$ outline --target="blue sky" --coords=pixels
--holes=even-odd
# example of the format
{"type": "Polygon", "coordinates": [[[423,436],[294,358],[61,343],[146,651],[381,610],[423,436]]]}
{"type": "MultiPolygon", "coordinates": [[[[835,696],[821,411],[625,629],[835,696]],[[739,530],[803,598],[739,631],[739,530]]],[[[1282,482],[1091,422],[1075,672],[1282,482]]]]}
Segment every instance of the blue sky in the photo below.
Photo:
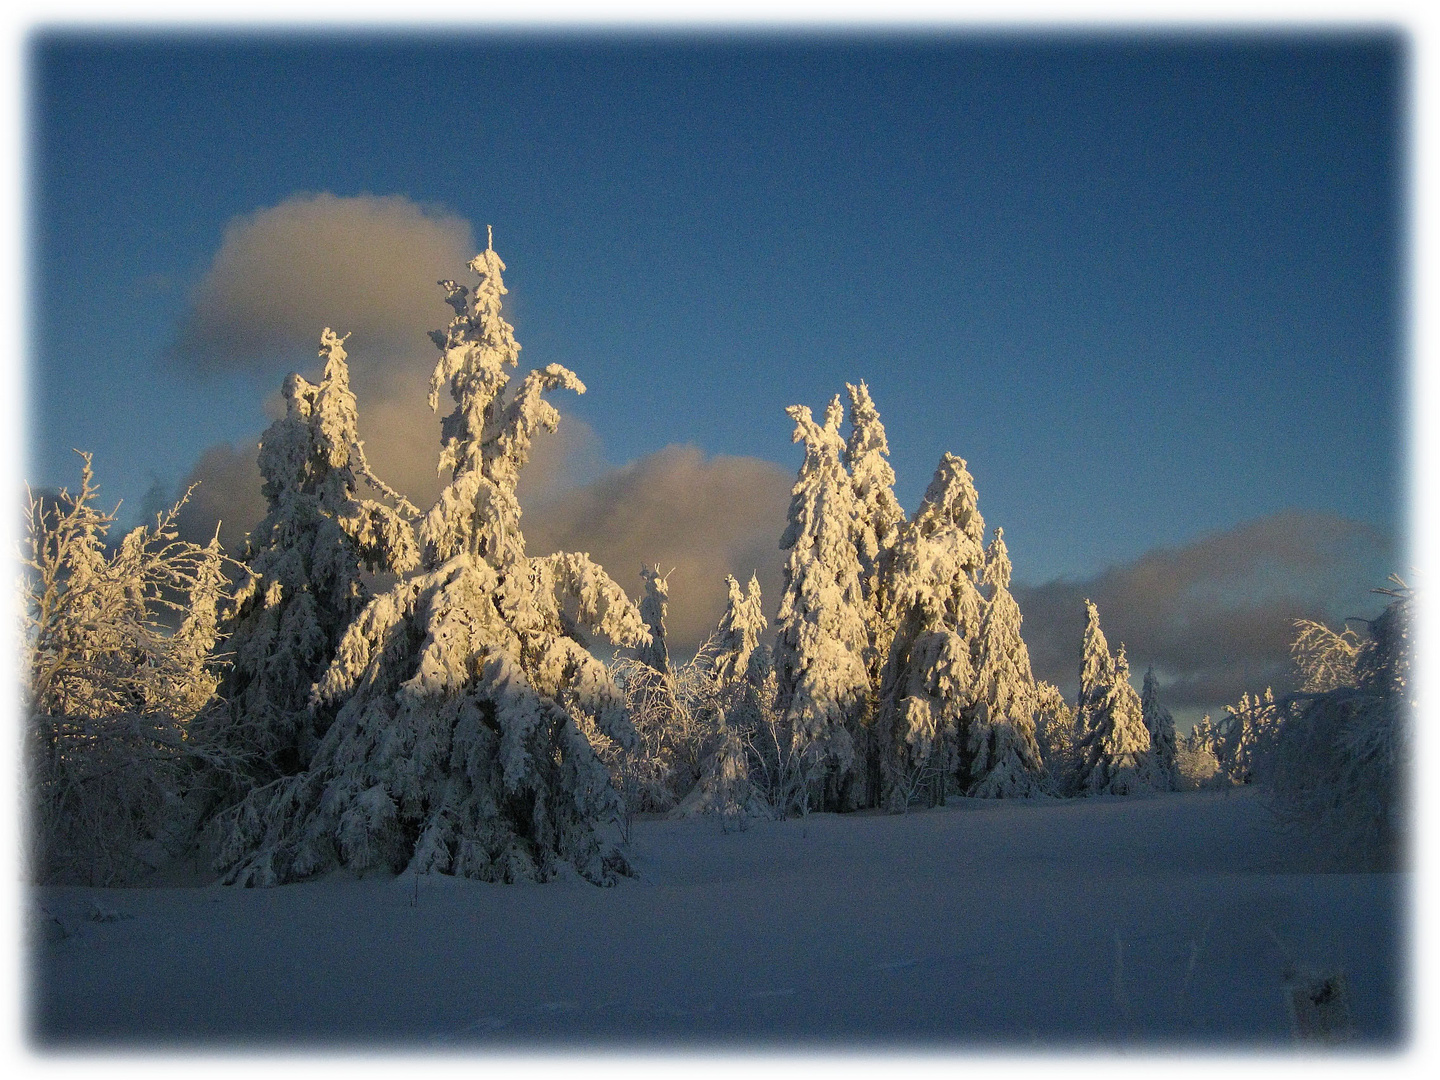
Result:
{"type": "Polygon", "coordinates": [[[987,522],[1004,526],[1019,585],[1092,580],[1157,548],[1180,549],[1286,511],[1346,520],[1383,538],[1404,532],[1405,39],[1402,34],[1102,35],[844,33],[783,35],[319,36],[34,36],[30,47],[31,483],[74,483],[71,447],[91,448],[105,492],[137,508],[154,482],[173,490],[213,444],[253,445],[284,371],[312,364],[313,344],[273,342],[237,363],[208,362],[181,339],[231,224],[306,194],[401,196],[434,216],[495,229],[525,363],[566,362],[591,388],[560,407],[594,434],[595,472],[643,461],[674,443],[797,467],[785,405],[822,406],[847,381],[868,380],[888,431],[900,502],[912,512],[944,450],[969,460],[987,522]]]}

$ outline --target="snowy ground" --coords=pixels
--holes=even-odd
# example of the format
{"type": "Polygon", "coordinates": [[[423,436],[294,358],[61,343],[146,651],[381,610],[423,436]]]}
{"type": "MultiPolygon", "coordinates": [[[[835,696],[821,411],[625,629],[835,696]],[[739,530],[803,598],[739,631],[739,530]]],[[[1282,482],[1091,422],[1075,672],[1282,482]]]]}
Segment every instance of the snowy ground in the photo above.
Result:
{"type": "Polygon", "coordinates": [[[578,1048],[1056,1049],[1134,1045],[1226,1049],[1294,1044],[1285,987],[1287,965],[1343,975],[1356,1041],[1373,1049],[1399,1048],[1407,1038],[1407,875],[1325,873],[1323,852],[1278,832],[1253,791],[1017,804],[969,801],[906,816],[825,814],[723,834],[715,820],[637,822],[632,848],[641,876],[605,890],[578,881],[506,887],[439,877],[322,881],[262,891],[200,886],[113,890],[54,888],[33,891],[28,1031],[35,1048],[578,1048]]]}

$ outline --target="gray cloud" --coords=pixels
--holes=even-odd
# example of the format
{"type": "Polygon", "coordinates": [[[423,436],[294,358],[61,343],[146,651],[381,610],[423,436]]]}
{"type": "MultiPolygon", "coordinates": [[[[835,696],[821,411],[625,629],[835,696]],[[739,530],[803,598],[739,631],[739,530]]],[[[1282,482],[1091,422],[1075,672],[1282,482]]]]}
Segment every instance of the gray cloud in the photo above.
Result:
{"type": "Polygon", "coordinates": [[[1223,704],[1272,684],[1278,692],[1292,687],[1289,652],[1295,618],[1317,618],[1336,626],[1345,616],[1373,617],[1382,605],[1368,590],[1382,584],[1395,566],[1392,540],[1371,526],[1329,514],[1289,511],[1253,521],[1180,547],[1152,550],[1133,562],[1110,569],[1090,580],[1013,587],[1024,614],[1024,634],[1037,677],[1057,683],[1071,698],[1075,693],[1086,597],[1096,602],[1112,650],[1123,641],[1136,676],[1153,663],[1167,703],[1179,713],[1217,712],[1223,704]]]}
{"type": "Polygon", "coordinates": [[[238,555],[242,549],[245,537],[266,513],[266,502],[260,490],[262,479],[256,462],[257,450],[254,445],[221,443],[212,446],[202,453],[181,488],[195,486],[179,515],[177,524],[182,538],[201,544],[207,543],[214,534],[218,523],[220,540],[228,552],[238,555]]]}
{"type": "Polygon", "coordinates": [[[725,607],[724,575],[731,572],[743,581],[756,571],[770,616],[778,602],[784,560],[777,544],[785,523],[792,478],[778,465],[755,458],[718,456],[707,460],[696,447],[672,445],[526,512],[524,523],[528,549],[536,555],[561,550],[589,552],[632,595],[641,594],[640,566],[658,563],[664,572],[672,570],[667,631],[674,650],[682,653],[695,647],[714,629],[725,607]]]}

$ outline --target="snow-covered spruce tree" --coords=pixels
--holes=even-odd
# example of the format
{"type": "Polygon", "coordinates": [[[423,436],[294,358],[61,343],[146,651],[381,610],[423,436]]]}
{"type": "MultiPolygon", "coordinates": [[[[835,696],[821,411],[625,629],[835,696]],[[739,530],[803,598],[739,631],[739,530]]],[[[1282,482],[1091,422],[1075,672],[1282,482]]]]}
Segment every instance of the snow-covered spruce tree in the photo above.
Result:
{"type": "Polygon", "coordinates": [[[1065,783],[1077,771],[1075,719],[1075,712],[1065,700],[1059,688],[1045,681],[1037,681],[1035,694],[1036,704],[1034,724],[1037,742],[1052,791],[1063,792],[1065,783]]]}
{"type": "Polygon", "coordinates": [[[1149,734],[1144,722],[1140,700],[1129,680],[1129,669],[1123,645],[1112,660],[1095,605],[1087,600],[1087,621],[1082,654],[1078,711],[1080,717],[1079,772],[1072,786],[1081,795],[1115,794],[1121,796],[1155,789],[1149,734]]]}
{"type": "Polygon", "coordinates": [[[721,686],[727,688],[745,680],[749,671],[751,658],[760,643],[760,637],[768,623],[763,614],[761,594],[757,576],[753,573],[743,595],[736,577],[727,575],[725,580],[728,592],[727,605],[713,638],[715,652],[712,667],[713,677],[721,686]]]}
{"type": "Polygon", "coordinates": [[[1326,838],[1343,861],[1372,869],[1398,866],[1404,858],[1406,795],[1405,777],[1412,761],[1412,720],[1414,707],[1410,621],[1413,592],[1396,578],[1393,588],[1378,591],[1393,598],[1382,614],[1369,625],[1369,638],[1359,644],[1353,661],[1353,683],[1315,692],[1303,692],[1289,696],[1278,706],[1286,715],[1275,741],[1269,801],[1282,816],[1326,838]]]}
{"type": "Polygon", "coordinates": [[[1143,682],[1141,701],[1143,718],[1150,736],[1152,763],[1156,785],[1162,790],[1175,791],[1180,789],[1180,779],[1177,763],[1177,743],[1173,714],[1160,702],[1158,681],[1152,667],[1147,669],[1143,682]]]}
{"type": "Polygon", "coordinates": [[[1087,620],[1082,642],[1082,652],[1076,713],[1077,734],[1082,742],[1098,725],[1099,711],[1108,687],[1113,683],[1115,675],[1114,661],[1100,623],[1098,609],[1088,598],[1085,602],[1087,620]]]}
{"type": "Polygon", "coordinates": [[[321,335],[319,355],[326,362],[318,385],[292,373],[283,384],[286,415],[273,423],[262,436],[258,461],[269,511],[250,537],[245,559],[252,576],[242,592],[229,647],[235,658],[223,689],[231,710],[231,739],[255,756],[255,777],[262,782],[304,771],[331,716],[310,710],[311,690],[333,661],[341,636],[371,599],[361,572],[402,573],[414,568],[419,556],[411,522],[417,511],[370,473],[358,436],[355,398],[351,390],[344,342],[328,326],[321,335]],[[398,509],[360,495],[361,482],[392,497],[398,509]]]}
{"type": "Polygon", "coordinates": [[[947,452],[942,458],[914,517],[903,529],[895,551],[890,614],[895,630],[880,684],[877,740],[884,781],[881,802],[892,810],[901,811],[917,798],[932,805],[942,801],[958,764],[958,739],[962,714],[974,701],[976,678],[973,650],[978,637],[984,603],[977,585],[984,563],[984,527],[972,478],[964,460],[947,452]]]}
{"type": "Polygon", "coordinates": [[[861,589],[864,599],[868,641],[866,660],[872,683],[878,683],[879,673],[887,657],[893,628],[887,618],[890,571],[899,532],[906,518],[894,494],[895,474],[890,464],[886,434],[866,384],[862,380],[858,385],[846,383],[851,407],[851,431],[845,447],[844,462],[850,474],[856,505],[854,540],[861,568],[861,589]]]}
{"type": "Polygon", "coordinates": [[[889,462],[888,440],[866,382],[857,384],[846,384],[850,405],[851,428],[843,460],[849,472],[857,508],[854,541],[861,568],[861,582],[867,638],[864,657],[868,676],[868,693],[862,725],[865,741],[862,757],[866,764],[865,788],[867,804],[877,801],[883,782],[877,738],[878,690],[883,666],[887,659],[894,628],[889,616],[889,587],[895,546],[906,517],[894,493],[895,473],[889,462]]]}
{"type": "Polygon", "coordinates": [[[864,802],[863,721],[869,682],[864,661],[867,638],[860,566],[854,543],[856,501],[841,459],[845,447],[838,430],[844,415],[838,394],[830,403],[823,426],[814,422],[807,406],[793,406],[786,410],[796,424],[792,441],[805,443],[805,458],[793,489],[787,525],[779,546],[789,552],[784,571],[784,588],[778,614],[774,661],[778,679],[778,707],[790,728],[790,739],[814,757],[817,773],[809,785],[812,804],[831,809],[850,809],[864,802]]]}
{"type": "Polygon", "coordinates": [[[530,373],[511,394],[505,393],[520,349],[501,311],[503,262],[490,246],[469,264],[481,281],[473,288],[442,281],[455,316],[446,330],[431,334],[442,354],[431,381],[432,408],[446,385],[457,406],[443,421],[441,464],[453,477],[420,524],[420,571],[373,599],[342,637],[334,662],[316,687],[317,702],[341,705],[305,772],[257,790],[231,813],[233,827],[216,863],[231,883],[268,884],[301,878],[333,868],[434,871],[493,881],[546,880],[570,865],[591,882],[604,883],[629,868],[599,827],[620,814],[619,799],[581,724],[629,748],[634,740],[620,691],[586,646],[582,626],[630,646],[647,636],[638,611],[616,584],[585,555],[564,553],[538,558],[526,556],[515,489],[537,428],[554,429],[560,417],[542,395],[558,386],[584,392],[576,375],[557,364],[530,373]]]}
{"type": "Polygon", "coordinates": [[[38,882],[105,885],[126,883],[183,849],[195,826],[192,787],[200,766],[234,770],[235,760],[212,746],[195,727],[213,708],[222,664],[215,656],[220,607],[229,600],[224,558],[217,539],[204,548],[177,539],[175,520],[183,501],[109,547],[106,540],[116,517],[93,506],[97,492],[90,455],[83,453],[81,489],[74,495],[63,489],[53,501],[30,498],[21,590],[23,709],[29,794],[29,872],[38,882]]]}
{"type": "Polygon", "coordinates": [[[1190,734],[1185,738],[1184,743],[1186,749],[1194,751],[1207,751],[1214,755],[1218,738],[1210,714],[1206,713],[1193,726],[1190,734]]]}
{"type": "Polygon", "coordinates": [[[1008,588],[1012,568],[1001,529],[997,528],[986,557],[982,580],[989,590],[977,642],[978,658],[975,686],[975,705],[964,714],[965,739],[960,751],[962,783],[966,794],[973,797],[1006,798],[1035,796],[1045,791],[1045,770],[1033,728],[1038,698],[1027,648],[1020,634],[1022,615],[1008,588]]]}

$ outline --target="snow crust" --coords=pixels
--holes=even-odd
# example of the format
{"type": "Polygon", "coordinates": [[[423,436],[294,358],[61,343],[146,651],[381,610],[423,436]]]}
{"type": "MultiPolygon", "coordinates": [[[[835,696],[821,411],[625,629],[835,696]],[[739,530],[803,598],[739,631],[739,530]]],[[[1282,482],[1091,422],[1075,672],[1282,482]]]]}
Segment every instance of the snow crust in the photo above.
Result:
{"type": "Polygon", "coordinates": [[[571,875],[542,886],[506,886],[436,874],[340,874],[268,890],[173,886],[115,890],[57,887],[33,889],[29,1037],[45,1048],[361,1049],[813,1049],[860,1047],[883,1050],[1246,1049],[1295,1047],[1285,996],[1288,967],[1344,972],[1358,1047],[1396,1048],[1408,1034],[1404,955],[1406,875],[1331,873],[1323,847],[1279,828],[1252,787],[1120,799],[960,801],[907,815],[822,813],[725,832],[715,818],[637,820],[628,856],[640,876],[598,890],[571,875]],[[116,918],[95,921],[96,904],[116,918]]]}

